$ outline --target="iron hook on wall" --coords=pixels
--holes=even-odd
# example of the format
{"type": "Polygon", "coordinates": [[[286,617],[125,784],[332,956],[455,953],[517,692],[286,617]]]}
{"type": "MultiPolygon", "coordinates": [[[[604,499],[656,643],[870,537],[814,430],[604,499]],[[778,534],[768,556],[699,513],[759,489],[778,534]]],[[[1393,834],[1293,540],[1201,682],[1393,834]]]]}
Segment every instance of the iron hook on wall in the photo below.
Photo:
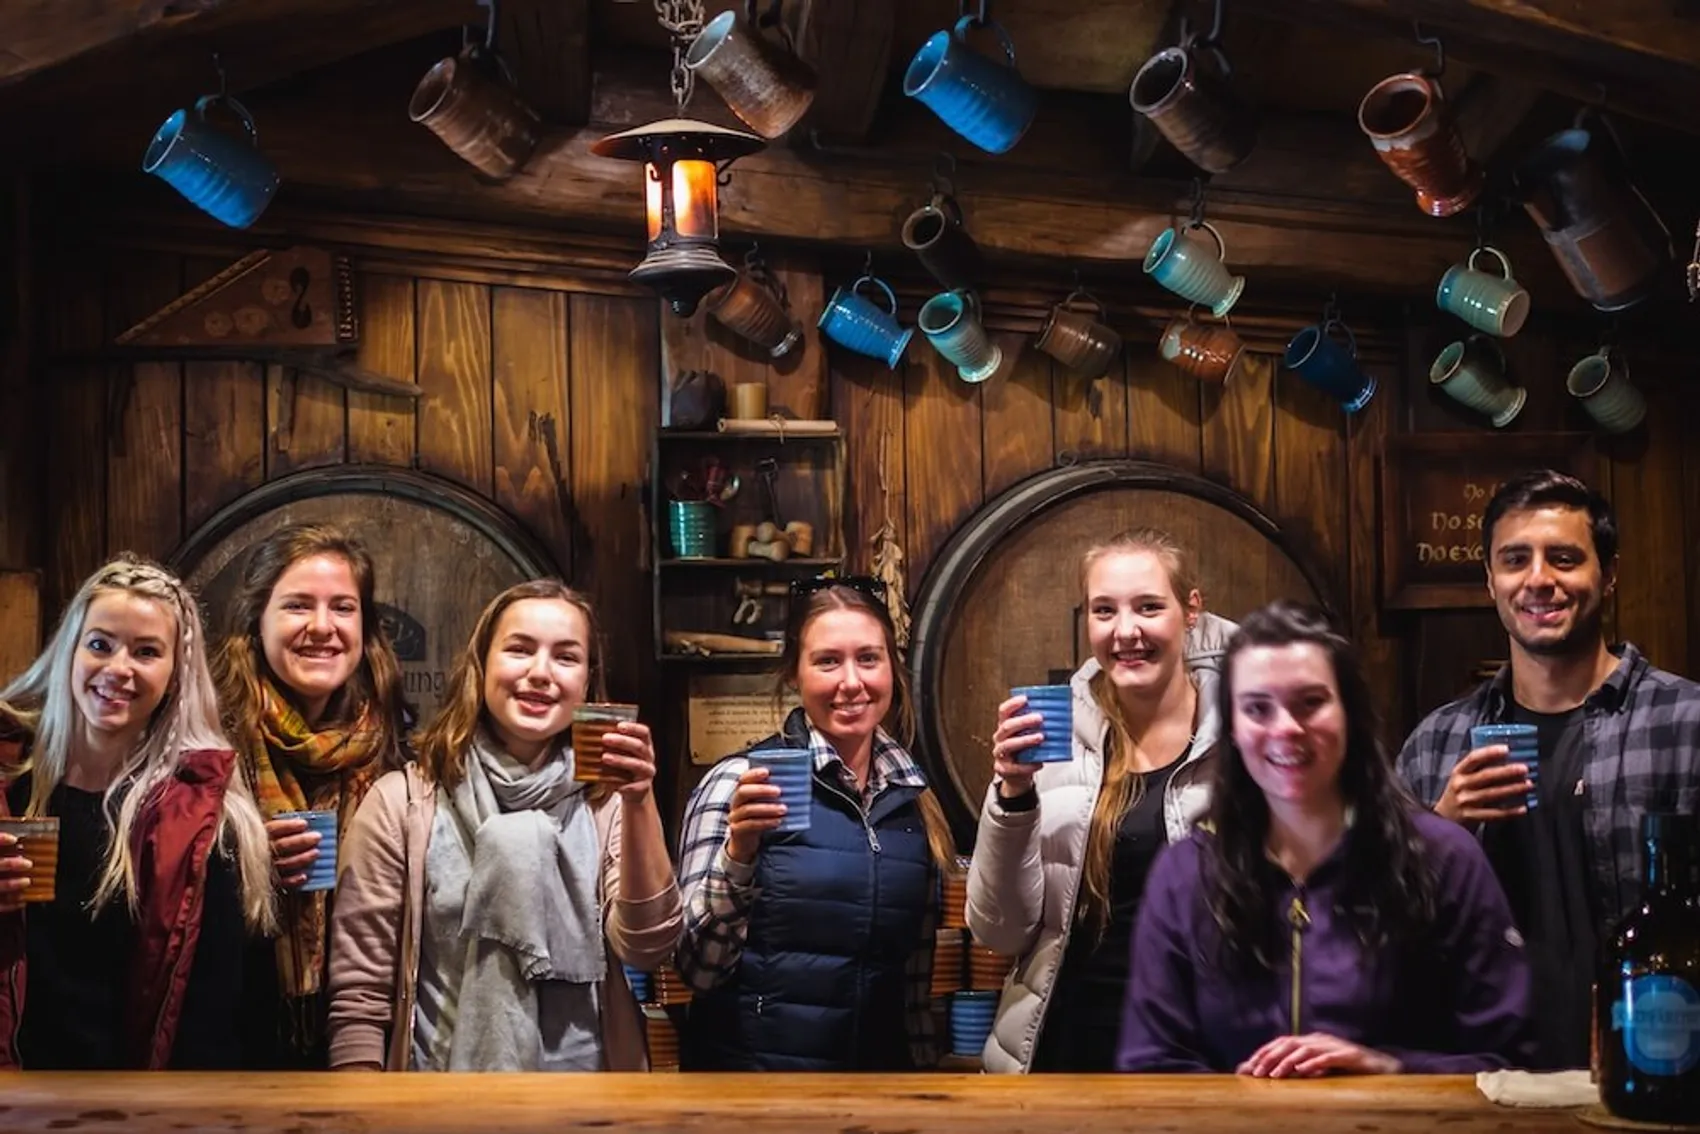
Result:
{"type": "Polygon", "coordinates": [[[1420,20],[1413,18],[1413,29],[1416,41],[1419,45],[1431,47],[1435,50],[1435,63],[1433,69],[1428,69],[1423,72],[1436,80],[1444,74],[1446,64],[1445,47],[1439,35],[1425,36],[1420,20]]]}

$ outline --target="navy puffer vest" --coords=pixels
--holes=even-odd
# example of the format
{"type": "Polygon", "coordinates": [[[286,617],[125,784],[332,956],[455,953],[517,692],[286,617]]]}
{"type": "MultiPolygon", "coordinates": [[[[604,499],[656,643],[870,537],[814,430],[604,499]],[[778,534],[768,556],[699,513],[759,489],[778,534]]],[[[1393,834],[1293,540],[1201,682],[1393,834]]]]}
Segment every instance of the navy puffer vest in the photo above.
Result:
{"type": "MultiPolygon", "coordinates": [[[[770,835],[763,841],[754,880],[759,892],[750,914],[747,943],[732,977],[712,991],[694,996],[682,1038],[681,1065],[683,1070],[901,1070],[911,1067],[905,1006],[905,967],[919,944],[936,879],[915,786],[890,786],[873,801],[865,818],[849,790],[816,773],[809,830],[770,835]]],[[[807,747],[807,726],[799,709],[787,720],[784,733],[756,746],[807,747]]]]}

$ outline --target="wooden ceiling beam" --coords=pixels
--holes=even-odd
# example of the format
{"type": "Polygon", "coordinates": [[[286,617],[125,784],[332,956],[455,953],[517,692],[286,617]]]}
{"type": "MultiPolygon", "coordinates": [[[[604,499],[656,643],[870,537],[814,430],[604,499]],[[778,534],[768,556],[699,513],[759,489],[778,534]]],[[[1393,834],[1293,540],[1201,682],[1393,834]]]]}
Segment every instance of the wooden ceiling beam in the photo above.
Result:
{"type": "Polygon", "coordinates": [[[1425,34],[1441,36],[1448,59],[1636,118],[1693,133],[1699,128],[1690,108],[1700,99],[1700,22],[1672,14],[1669,0],[1614,0],[1610,3],[1581,4],[1568,0],[1236,0],[1236,8],[1290,23],[1321,22],[1376,37],[1413,39],[1413,21],[1420,21],[1425,34]]]}
{"type": "Polygon", "coordinates": [[[9,0],[0,7],[0,85],[18,81],[29,75],[144,32],[168,30],[201,20],[224,5],[223,0],[9,0]]]}
{"type": "Polygon", "coordinates": [[[545,121],[563,125],[585,123],[589,114],[592,85],[590,0],[499,0],[496,47],[512,69],[521,91],[545,121]]]}
{"type": "Polygon", "coordinates": [[[816,96],[801,127],[841,141],[860,141],[866,137],[880,105],[892,59],[897,0],[802,0],[797,26],[797,44],[801,57],[813,66],[817,74],[816,96]]]}

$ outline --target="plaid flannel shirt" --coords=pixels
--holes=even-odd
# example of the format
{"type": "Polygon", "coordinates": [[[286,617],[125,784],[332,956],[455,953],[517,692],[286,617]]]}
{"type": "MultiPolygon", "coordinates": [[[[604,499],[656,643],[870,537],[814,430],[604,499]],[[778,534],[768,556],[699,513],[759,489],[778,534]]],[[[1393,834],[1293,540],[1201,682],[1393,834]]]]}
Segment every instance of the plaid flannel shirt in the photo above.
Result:
{"type": "MultiPolygon", "coordinates": [[[[1584,829],[1597,924],[1609,926],[1640,903],[1639,825],[1642,814],[1660,810],[1700,817],[1700,685],[1653,667],[1632,643],[1613,648],[1619,660],[1611,675],[1583,701],[1585,765],[1575,793],[1584,796],[1584,829]]],[[[1509,665],[1475,691],[1430,713],[1410,736],[1398,757],[1398,772],[1424,805],[1432,808],[1441,797],[1456,762],[1470,750],[1469,731],[1474,725],[1507,721],[1512,704],[1509,665]]]]}
{"type": "MultiPolygon", "coordinates": [[[[749,913],[760,892],[754,881],[756,866],[734,861],[726,851],[731,801],[739,778],[749,765],[743,756],[731,756],[714,766],[692,794],[680,835],[678,870],[686,921],[675,963],[683,980],[696,991],[707,992],[730,978],[737,968],[747,936],[749,913]]],[[[806,734],[816,776],[833,777],[852,799],[860,799],[863,814],[887,787],[926,787],[925,775],[908,752],[881,729],[875,735],[866,791],[858,790],[854,777],[825,737],[810,725],[806,734]]],[[[932,902],[925,913],[921,937],[906,966],[906,1013],[912,1062],[918,1069],[936,1065],[938,1054],[930,997],[931,977],[938,910],[932,902]]]]}

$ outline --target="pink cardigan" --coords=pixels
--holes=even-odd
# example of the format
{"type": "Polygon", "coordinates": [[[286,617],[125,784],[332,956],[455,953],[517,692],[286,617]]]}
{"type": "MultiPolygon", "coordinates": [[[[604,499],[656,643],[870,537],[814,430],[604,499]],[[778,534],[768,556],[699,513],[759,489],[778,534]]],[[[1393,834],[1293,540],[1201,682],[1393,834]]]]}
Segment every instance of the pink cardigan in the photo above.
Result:
{"type": "MultiPolygon", "coordinates": [[[[408,1070],[419,961],[426,851],[434,815],[435,790],[412,765],[382,776],[367,794],[344,836],[331,935],[329,967],[329,1046],[331,1068],[377,1064],[391,1070],[408,1070]]],[[[606,946],[609,955],[608,976],[600,991],[605,1065],[611,1072],[648,1070],[644,1022],[619,962],[649,972],[672,958],[684,922],[678,885],[638,902],[619,899],[621,810],[615,795],[592,805],[602,856],[600,888],[606,946]]]]}

